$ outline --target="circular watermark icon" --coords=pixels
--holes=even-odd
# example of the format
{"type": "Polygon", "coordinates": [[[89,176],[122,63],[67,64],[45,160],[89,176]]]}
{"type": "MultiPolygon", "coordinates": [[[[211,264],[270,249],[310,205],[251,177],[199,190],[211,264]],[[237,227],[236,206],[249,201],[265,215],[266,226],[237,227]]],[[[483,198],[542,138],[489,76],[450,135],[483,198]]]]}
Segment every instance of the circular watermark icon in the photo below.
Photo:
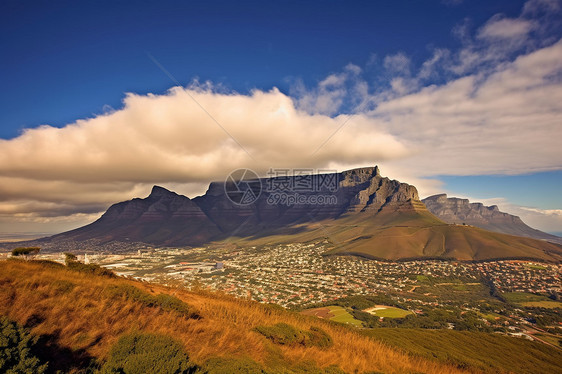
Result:
{"type": "Polygon", "coordinates": [[[249,169],[237,169],[229,174],[224,183],[225,192],[230,201],[238,205],[248,205],[254,203],[259,197],[262,191],[262,187],[261,180],[255,172],[249,169]]]}

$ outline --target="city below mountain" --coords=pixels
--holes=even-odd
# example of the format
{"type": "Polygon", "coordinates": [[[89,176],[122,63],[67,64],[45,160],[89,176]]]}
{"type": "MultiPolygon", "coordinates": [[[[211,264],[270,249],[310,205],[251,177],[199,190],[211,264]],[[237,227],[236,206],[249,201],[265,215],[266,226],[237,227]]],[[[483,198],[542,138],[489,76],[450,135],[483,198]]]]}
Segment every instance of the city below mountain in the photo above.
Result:
{"type": "MultiPolygon", "coordinates": [[[[261,190],[255,194],[256,200],[246,205],[237,204],[223,182],[213,182],[203,196],[190,199],[155,185],[147,198],[138,198],[113,205],[96,221],[86,226],[41,240],[42,245],[70,241],[78,243],[93,240],[103,244],[114,242],[139,242],[159,246],[199,246],[219,243],[225,240],[243,246],[269,245],[295,242],[326,241],[332,246],[329,255],[356,255],[369,258],[390,260],[420,258],[433,258],[467,260],[485,260],[509,258],[538,259],[559,262],[562,258],[562,246],[542,240],[503,234],[486,230],[529,236],[535,232],[516,217],[499,212],[496,208],[487,208],[471,204],[466,207],[463,201],[452,200],[440,195],[425,199],[431,210],[420,200],[416,187],[380,176],[379,167],[368,167],[331,174],[312,175],[306,180],[312,188],[301,188],[298,193],[299,203],[284,203],[274,199],[290,196],[303,181],[302,177],[278,177],[249,181],[242,180],[241,186],[258,185],[261,190]],[[275,186],[285,186],[280,191],[275,186]]],[[[240,193],[250,192],[251,188],[247,188],[240,193]]]]}

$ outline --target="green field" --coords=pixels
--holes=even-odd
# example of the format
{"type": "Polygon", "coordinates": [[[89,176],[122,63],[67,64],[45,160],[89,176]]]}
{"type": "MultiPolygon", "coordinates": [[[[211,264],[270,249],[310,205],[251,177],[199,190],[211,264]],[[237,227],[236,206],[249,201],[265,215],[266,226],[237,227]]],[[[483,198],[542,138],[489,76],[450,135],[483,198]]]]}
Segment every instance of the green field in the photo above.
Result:
{"type": "Polygon", "coordinates": [[[501,318],[501,315],[494,313],[477,313],[483,318],[484,318],[490,322],[493,323],[495,322],[497,318],[501,318]]]}
{"type": "Polygon", "coordinates": [[[523,302],[519,304],[526,307],[552,308],[562,308],[562,302],[555,301],[551,300],[546,300],[544,301],[539,301],[523,302]]]}
{"type": "Polygon", "coordinates": [[[362,322],[354,318],[345,308],[338,306],[330,306],[328,307],[327,307],[334,316],[329,319],[336,322],[350,324],[358,327],[362,327],[362,322]]]}
{"type": "Polygon", "coordinates": [[[552,301],[547,297],[543,295],[539,295],[531,293],[521,292],[510,292],[502,294],[502,295],[508,303],[519,304],[533,302],[543,302],[552,301]]]}
{"type": "Polygon", "coordinates": [[[562,308],[562,302],[552,300],[546,296],[529,293],[519,292],[511,292],[509,293],[505,293],[502,295],[506,300],[507,302],[525,307],[550,308],[562,308]]]}
{"type": "Polygon", "coordinates": [[[368,312],[369,313],[376,316],[386,318],[403,318],[407,316],[408,315],[413,314],[410,311],[390,306],[383,309],[375,310],[368,312]]]}

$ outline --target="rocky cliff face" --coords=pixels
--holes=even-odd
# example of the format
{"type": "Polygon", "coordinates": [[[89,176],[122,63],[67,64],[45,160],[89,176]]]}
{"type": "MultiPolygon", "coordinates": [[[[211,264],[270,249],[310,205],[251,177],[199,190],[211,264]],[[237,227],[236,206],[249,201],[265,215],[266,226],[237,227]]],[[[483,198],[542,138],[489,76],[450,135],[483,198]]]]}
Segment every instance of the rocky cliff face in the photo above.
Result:
{"type": "Polygon", "coordinates": [[[557,243],[562,244],[562,238],[539,231],[528,226],[518,217],[507,213],[501,212],[497,206],[485,206],[481,203],[470,203],[468,199],[448,198],[446,194],[441,194],[432,196],[422,200],[430,212],[447,223],[466,224],[482,228],[488,230],[513,235],[551,241],[557,243]]]}
{"type": "Polygon", "coordinates": [[[190,199],[155,185],[148,197],[122,202],[111,206],[101,218],[89,225],[49,238],[40,239],[42,247],[46,243],[53,248],[90,246],[99,243],[111,243],[110,248],[127,247],[126,242],[141,242],[159,246],[201,246],[231,238],[246,245],[254,245],[325,240],[332,246],[330,254],[357,255],[380,259],[433,258],[476,260],[507,258],[529,258],[553,261],[562,261],[562,246],[537,240],[506,235],[483,230],[471,226],[449,225],[441,220],[453,223],[465,223],[511,234],[530,236],[539,232],[528,227],[519,218],[501,212],[495,207],[487,207],[460,199],[449,199],[443,194],[424,200],[437,217],[430,213],[419,199],[416,188],[381,176],[377,166],[306,177],[284,177],[253,180],[246,184],[213,182],[203,196],[190,199]],[[235,186],[234,195],[245,197],[249,185],[262,187],[253,196],[252,202],[244,205],[236,204],[230,188],[235,186]]]}
{"type": "Polygon", "coordinates": [[[333,174],[313,175],[306,181],[304,189],[299,177],[261,178],[261,194],[253,203],[245,205],[236,204],[228,196],[223,182],[212,182],[205,194],[192,200],[155,185],[150,195],[142,200],[138,198],[111,206],[99,220],[85,227],[55,236],[59,238],[70,238],[77,240],[100,238],[106,241],[137,241],[160,245],[197,245],[213,240],[218,240],[233,236],[266,235],[281,229],[285,230],[296,224],[356,215],[375,215],[382,210],[394,210],[407,211],[421,208],[416,187],[380,176],[379,167],[367,167],[333,174]],[[297,202],[289,200],[296,197],[301,199],[297,202]],[[284,186],[279,189],[271,186],[284,186]]]}

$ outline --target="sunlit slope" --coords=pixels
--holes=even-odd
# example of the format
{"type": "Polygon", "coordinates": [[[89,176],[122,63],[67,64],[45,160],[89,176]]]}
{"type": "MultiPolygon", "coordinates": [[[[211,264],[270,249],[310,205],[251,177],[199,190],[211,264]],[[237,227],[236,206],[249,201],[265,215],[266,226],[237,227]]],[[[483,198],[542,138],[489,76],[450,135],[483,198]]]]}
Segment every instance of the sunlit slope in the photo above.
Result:
{"type": "Polygon", "coordinates": [[[348,231],[340,227],[335,229],[332,238],[334,246],[330,253],[337,254],[357,254],[369,257],[394,260],[409,258],[451,258],[461,260],[484,260],[506,258],[531,258],[552,261],[559,261],[562,257],[562,246],[534,239],[518,237],[488,231],[470,226],[444,224],[427,212],[416,212],[407,213],[381,212],[371,220],[364,220],[363,224],[348,231]]]}
{"type": "Polygon", "coordinates": [[[467,372],[453,366],[410,356],[343,326],[269,306],[219,295],[185,291],[118,278],[111,278],[72,271],[60,266],[21,261],[0,261],[0,314],[30,327],[32,333],[47,338],[53,351],[50,360],[54,364],[66,361],[65,372],[81,361],[90,358],[103,362],[112,346],[122,334],[138,331],[169,335],[183,344],[191,360],[197,364],[203,364],[212,357],[244,358],[257,362],[269,373],[311,372],[306,367],[324,368],[334,365],[348,373],[360,372],[408,373],[412,372],[435,373],[448,373],[467,372]],[[309,331],[312,327],[322,329],[334,343],[328,347],[277,344],[254,330],[259,326],[271,326],[279,323],[285,323],[297,329],[309,331]],[[172,295],[189,309],[187,314],[173,303],[153,302],[159,294],[172,295]]]}
{"type": "Polygon", "coordinates": [[[394,328],[376,328],[378,329],[364,330],[365,334],[392,346],[396,346],[414,354],[426,357],[435,357],[445,361],[453,362],[471,367],[479,367],[488,372],[541,373],[556,373],[560,371],[560,363],[562,359],[562,350],[541,343],[520,338],[509,337],[497,334],[469,331],[441,330],[394,328]]]}
{"type": "Polygon", "coordinates": [[[420,206],[414,209],[392,210],[382,210],[376,214],[358,213],[335,220],[325,220],[292,227],[293,233],[288,230],[286,234],[281,233],[241,240],[245,244],[274,244],[279,242],[327,240],[331,249],[327,254],[353,254],[373,258],[393,260],[415,258],[444,258],[462,260],[481,260],[518,258],[527,259],[537,259],[549,261],[562,261],[562,246],[544,241],[493,232],[470,226],[445,224],[420,206]]]}

